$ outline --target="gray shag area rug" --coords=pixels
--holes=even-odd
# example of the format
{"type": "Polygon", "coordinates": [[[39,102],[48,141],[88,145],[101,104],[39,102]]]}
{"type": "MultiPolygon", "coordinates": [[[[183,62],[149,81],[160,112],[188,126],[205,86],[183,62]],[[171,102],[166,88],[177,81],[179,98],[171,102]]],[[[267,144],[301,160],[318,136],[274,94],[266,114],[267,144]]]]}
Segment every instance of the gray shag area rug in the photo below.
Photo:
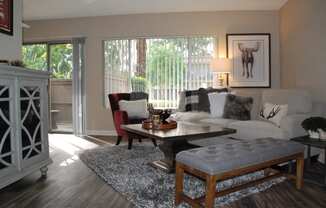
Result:
{"type": "MultiPolygon", "coordinates": [[[[100,177],[117,191],[123,195],[138,208],[163,208],[174,207],[175,185],[175,174],[168,174],[152,167],[147,164],[153,161],[158,160],[163,158],[163,154],[159,149],[154,147],[151,143],[142,143],[133,145],[132,150],[127,150],[127,146],[104,146],[97,148],[84,151],[79,156],[82,161],[100,177]]],[[[281,182],[286,179],[282,177],[261,184],[257,186],[249,188],[221,197],[215,199],[215,207],[232,202],[249,195],[263,191],[269,188],[273,185],[281,182]]],[[[201,181],[191,176],[186,175],[184,183],[185,193],[192,197],[198,197],[204,194],[205,190],[205,184],[201,181]]],[[[221,182],[217,184],[218,190],[222,190],[250,180],[257,179],[263,177],[263,172],[259,171],[254,173],[221,182]]],[[[177,208],[186,208],[191,206],[183,204],[177,208]]]]}

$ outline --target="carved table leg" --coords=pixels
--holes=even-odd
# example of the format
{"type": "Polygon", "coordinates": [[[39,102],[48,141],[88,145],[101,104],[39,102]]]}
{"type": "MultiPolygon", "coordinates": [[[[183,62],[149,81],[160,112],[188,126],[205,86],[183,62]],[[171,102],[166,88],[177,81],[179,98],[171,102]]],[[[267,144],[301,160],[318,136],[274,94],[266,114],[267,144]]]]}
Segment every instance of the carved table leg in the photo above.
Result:
{"type": "Polygon", "coordinates": [[[159,149],[163,152],[164,156],[164,159],[150,163],[152,166],[160,169],[167,172],[168,173],[173,173],[175,170],[175,160],[176,154],[182,151],[194,148],[199,147],[199,146],[188,143],[187,140],[182,140],[172,141],[166,140],[168,141],[163,141],[163,143],[159,145],[159,149]]]}

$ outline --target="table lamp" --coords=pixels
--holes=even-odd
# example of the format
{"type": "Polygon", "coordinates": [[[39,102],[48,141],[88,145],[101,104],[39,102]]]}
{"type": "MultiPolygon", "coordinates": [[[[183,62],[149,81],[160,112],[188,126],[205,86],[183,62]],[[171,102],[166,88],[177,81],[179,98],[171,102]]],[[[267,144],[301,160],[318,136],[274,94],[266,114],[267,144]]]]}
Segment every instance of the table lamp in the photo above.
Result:
{"type": "Polygon", "coordinates": [[[225,75],[226,79],[226,85],[228,88],[229,84],[229,75],[231,72],[232,63],[230,59],[224,58],[214,58],[211,60],[210,67],[213,72],[218,74],[218,81],[219,79],[220,86],[224,86],[224,79],[223,75],[225,75]]]}

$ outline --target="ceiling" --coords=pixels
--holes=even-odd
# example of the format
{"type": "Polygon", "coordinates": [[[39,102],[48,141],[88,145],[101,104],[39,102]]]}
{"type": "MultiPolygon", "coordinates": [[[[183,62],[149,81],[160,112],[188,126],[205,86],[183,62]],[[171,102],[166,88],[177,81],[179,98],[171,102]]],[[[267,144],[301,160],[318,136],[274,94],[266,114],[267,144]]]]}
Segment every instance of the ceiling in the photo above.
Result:
{"type": "Polygon", "coordinates": [[[228,11],[233,10],[237,11],[260,10],[278,10],[285,4],[287,0],[23,0],[24,4],[24,9],[23,13],[24,20],[56,19],[61,18],[83,17],[128,14],[155,13],[177,12],[210,11],[228,11]]]}

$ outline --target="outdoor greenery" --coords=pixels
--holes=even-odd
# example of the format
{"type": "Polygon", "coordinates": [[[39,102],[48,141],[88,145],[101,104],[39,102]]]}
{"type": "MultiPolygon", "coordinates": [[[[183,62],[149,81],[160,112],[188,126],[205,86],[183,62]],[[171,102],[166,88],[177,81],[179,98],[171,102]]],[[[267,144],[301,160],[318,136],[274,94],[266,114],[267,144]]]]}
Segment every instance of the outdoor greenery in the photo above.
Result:
{"type": "Polygon", "coordinates": [[[137,89],[136,84],[139,83],[142,87],[171,87],[178,84],[182,85],[184,81],[183,79],[187,72],[187,64],[189,56],[200,57],[204,57],[211,56],[213,52],[214,38],[210,37],[202,37],[198,38],[178,38],[156,39],[147,39],[146,44],[147,44],[146,63],[146,77],[143,77],[141,81],[139,76],[132,78],[136,76],[136,72],[132,70],[136,70],[136,67],[129,62],[137,57],[137,52],[131,48],[136,44],[136,40],[119,40],[105,41],[104,45],[105,67],[113,76],[124,74],[123,72],[129,72],[129,65],[131,65],[131,74],[125,74],[131,78],[132,90],[137,89]]]}
{"type": "Polygon", "coordinates": [[[47,48],[46,44],[34,44],[32,45],[24,45],[22,49],[23,58],[23,62],[26,66],[27,68],[39,70],[47,70],[47,48]]]}
{"type": "Polygon", "coordinates": [[[112,41],[105,41],[104,48],[105,48],[104,52],[105,60],[105,69],[114,72],[128,71],[129,73],[129,67],[128,69],[126,68],[129,64],[130,57],[128,52],[130,40],[114,40],[112,41]]]}
{"type": "Polygon", "coordinates": [[[179,84],[183,81],[182,79],[186,71],[186,54],[187,50],[182,50],[186,45],[186,39],[159,39],[157,40],[151,41],[150,48],[147,57],[147,70],[146,68],[147,79],[150,83],[151,86],[165,86],[168,82],[169,87],[179,84]],[[173,76],[176,79],[172,79],[173,76]]]}
{"type": "Polygon", "coordinates": [[[189,56],[193,56],[202,57],[212,56],[214,52],[214,45],[216,40],[214,38],[210,37],[197,37],[193,38],[189,38],[190,52],[189,56]]]}
{"type": "Polygon", "coordinates": [[[53,74],[53,77],[59,79],[72,79],[73,56],[73,49],[71,44],[59,44],[57,45],[51,45],[50,48],[51,57],[50,58],[50,68],[53,74]]]}
{"type": "Polygon", "coordinates": [[[29,45],[24,45],[22,49],[23,58],[23,62],[27,68],[38,70],[42,70],[46,71],[48,68],[48,53],[47,55],[48,48],[46,47],[50,47],[50,69],[53,74],[53,78],[58,79],[72,79],[73,56],[72,45],[70,44],[56,44],[52,45],[42,44],[31,44],[29,45]]]}
{"type": "Polygon", "coordinates": [[[135,76],[131,78],[132,91],[135,92],[146,92],[147,90],[147,82],[146,78],[138,76],[135,76]]]}

